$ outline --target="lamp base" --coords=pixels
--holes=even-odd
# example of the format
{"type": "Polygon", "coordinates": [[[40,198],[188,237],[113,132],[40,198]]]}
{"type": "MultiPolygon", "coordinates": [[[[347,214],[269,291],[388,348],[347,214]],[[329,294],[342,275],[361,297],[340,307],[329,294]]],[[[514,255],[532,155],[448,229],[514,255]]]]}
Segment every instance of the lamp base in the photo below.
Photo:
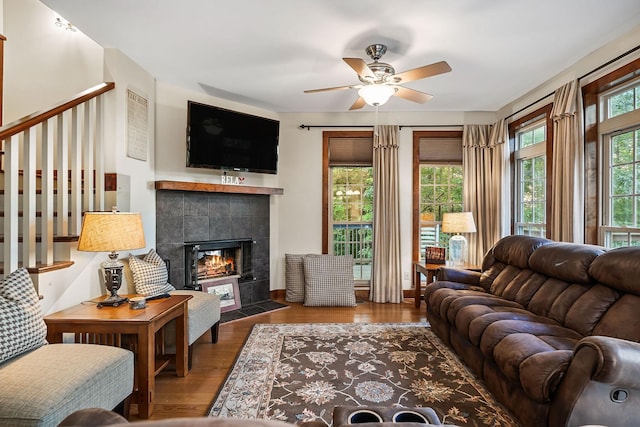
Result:
{"type": "Polygon", "coordinates": [[[117,254],[113,253],[109,255],[110,261],[103,263],[103,267],[105,279],[105,286],[110,292],[109,296],[98,304],[99,308],[103,306],[111,306],[116,307],[124,303],[128,302],[128,299],[124,297],[120,297],[117,292],[121,286],[122,280],[122,276],[123,264],[117,260],[117,254]]]}
{"type": "Polygon", "coordinates": [[[109,296],[105,299],[99,302],[98,301],[97,307],[100,308],[104,306],[111,306],[116,307],[127,302],[128,302],[128,298],[122,297],[116,294],[117,295],[111,295],[109,296]]]}
{"type": "Polygon", "coordinates": [[[451,237],[449,242],[450,252],[450,259],[454,267],[463,267],[466,253],[466,247],[467,243],[465,237],[458,234],[451,237]]]}

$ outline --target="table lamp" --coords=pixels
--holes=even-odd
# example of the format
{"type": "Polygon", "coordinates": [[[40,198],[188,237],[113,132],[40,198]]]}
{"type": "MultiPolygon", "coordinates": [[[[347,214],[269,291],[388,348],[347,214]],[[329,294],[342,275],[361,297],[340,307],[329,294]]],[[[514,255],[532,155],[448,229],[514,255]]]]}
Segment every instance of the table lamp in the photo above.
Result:
{"type": "Polygon", "coordinates": [[[442,231],[445,233],[457,233],[450,238],[449,243],[450,260],[452,261],[453,266],[460,267],[464,266],[464,260],[466,252],[467,244],[466,238],[459,233],[469,233],[476,232],[476,228],[473,217],[472,212],[460,212],[458,213],[444,213],[442,221],[442,231]]]}
{"type": "Polygon", "coordinates": [[[98,303],[98,307],[107,306],[117,306],[128,301],[127,299],[116,294],[122,283],[123,262],[119,261],[117,251],[137,249],[146,247],[141,217],[140,213],[120,212],[85,212],[78,244],[78,251],[97,252],[109,252],[109,260],[102,264],[106,288],[110,291],[110,296],[98,303]]]}

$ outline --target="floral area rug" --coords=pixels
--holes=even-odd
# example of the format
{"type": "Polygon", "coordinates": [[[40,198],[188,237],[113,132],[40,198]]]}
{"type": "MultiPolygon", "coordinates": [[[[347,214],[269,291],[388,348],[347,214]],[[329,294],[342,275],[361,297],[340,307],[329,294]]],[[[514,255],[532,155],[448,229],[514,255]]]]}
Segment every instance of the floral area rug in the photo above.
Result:
{"type": "Polygon", "coordinates": [[[337,406],[430,407],[434,409],[443,423],[465,426],[519,426],[518,422],[484,387],[450,350],[432,333],[427,324],[420,323],[370,324],[259,324],[255,325],[224,384],[213,404],[209,415],[221,417],[274,419],[292,423],[320,418],[331,426],[333,408],[337,406]]]}

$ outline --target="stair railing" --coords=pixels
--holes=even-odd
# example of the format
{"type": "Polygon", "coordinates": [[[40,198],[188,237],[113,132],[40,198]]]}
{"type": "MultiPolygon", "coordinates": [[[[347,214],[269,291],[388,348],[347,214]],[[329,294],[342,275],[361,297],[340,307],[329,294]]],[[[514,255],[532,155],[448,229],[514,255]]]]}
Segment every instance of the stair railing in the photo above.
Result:
{"type": "Polygon", "coordinates": [[[56,220],[55,236],[77,236],[80,231],[83,211],[104,210],[105,191],[104,148],[102,137],[104,94],[116,87],[112,81],[95,86],[45,111],[32,114],[0,128],[0,139],[4,153],[1,166],[4,171],[4,269],[5,274],[18,268],[19,264],[27,268],[34,268],[40,265],[50,265],[54,263],[54,216],[56,220]],[[40,169],[41,217],[40,226],[40,250],[36,253],[36,204],[38,165],[40,169]],[[19,227],[20,210],[22,214],[22,226],[19,227]],[[22,175],[22,186],[18,184],[22,175]],[[18,250],[21,239],[22,249],[18,250]],[[23,198],[19,198],[21,188],[23,198]]]}

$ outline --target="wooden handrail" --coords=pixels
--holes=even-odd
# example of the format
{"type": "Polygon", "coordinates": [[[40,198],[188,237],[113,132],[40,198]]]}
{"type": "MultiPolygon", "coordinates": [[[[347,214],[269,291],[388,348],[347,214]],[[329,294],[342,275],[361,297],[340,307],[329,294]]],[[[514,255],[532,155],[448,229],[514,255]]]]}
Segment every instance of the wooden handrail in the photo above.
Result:
{"type": "Polygon", "coordinates": [[[50,109],[32,114],[24,117],[4,126],[0,127],[0,141],[10,138],[12,136],[24,131],[29,128],[72,108],[115,88],[115,82],[106,82],[97,85],[84,91],[79,93],[69,100],[61,103],[50,109]]]}

